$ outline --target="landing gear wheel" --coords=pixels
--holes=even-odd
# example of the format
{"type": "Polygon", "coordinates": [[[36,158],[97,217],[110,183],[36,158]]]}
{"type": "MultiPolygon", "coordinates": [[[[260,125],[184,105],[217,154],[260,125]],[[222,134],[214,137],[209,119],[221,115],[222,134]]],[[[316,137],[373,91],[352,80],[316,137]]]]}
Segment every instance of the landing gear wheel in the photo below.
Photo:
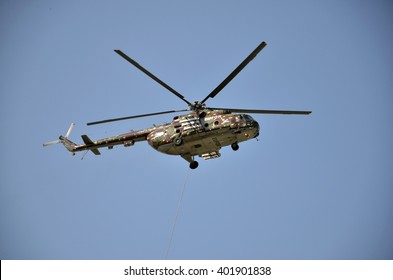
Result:
{"type": "Polygon", "coordinates": [[[183,139],[179,137],[175,139],[174,142],[175,145],[178,146],[182,145],[183,141],[183,139]]]}
{"type": "Polygon", "coordinates": [[[232,149],[235,151],[236,151],[240,148],[239,147],[238,143],[235,143],[231,144],[232,149]]]}
{"type": "Polygon", "coordinates": [[[199,165],[197,161],[192,161],[189,166],[191,169],[196,169],[198,166],[199,165]]]}

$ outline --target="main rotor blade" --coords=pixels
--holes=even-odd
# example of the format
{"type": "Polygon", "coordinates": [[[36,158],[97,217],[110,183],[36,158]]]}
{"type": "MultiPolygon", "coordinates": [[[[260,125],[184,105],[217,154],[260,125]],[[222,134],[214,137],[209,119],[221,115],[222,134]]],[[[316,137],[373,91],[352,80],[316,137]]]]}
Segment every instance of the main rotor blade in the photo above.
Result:
{"type": "Polygon", "coordinates": [[[252,59],[256,57],[256,56],[267,44],[263,42],[242,62],[221,84],[220,84],[207,96],[200,102],[203,103],[209,98],[213,98],[242,70],[252,59]]]}
{"type": "Polygon", "coordinates": [[[123,117],[119,118],[109,119],[98,121],[87,123],[88,126],[93,125],[105,123],[110,122],[125,120],[129,119],[145,117],[150,116],[165,114],[189,111],[188,109],[183,109],[185,110],[176,110],[166,111],[154,113],[145,114],[132,116],[123,117]]]}
{"type": "Polygon", "coordinates": [[[207,108],[205,109],[216,110],[226,110],[231,112],[244,113],[248,113],[267,114],[291,114],[304,115],[308,115],[312,113],[312,111],[303,111],[283,110],[261,110],[247,109],[243,109],[225,108],[207,108]]]}
{"type": "Polygon", "coordinates": [[[183,95],[182,95],[171,87],[158,78],[150,72],[128,56],[121,51],[119,50],[114,50],[114,51],[125,59],[148,76],[165,88],[181,99],[189,105],[191,105],[191,103],[185,99],[183,95]]]}

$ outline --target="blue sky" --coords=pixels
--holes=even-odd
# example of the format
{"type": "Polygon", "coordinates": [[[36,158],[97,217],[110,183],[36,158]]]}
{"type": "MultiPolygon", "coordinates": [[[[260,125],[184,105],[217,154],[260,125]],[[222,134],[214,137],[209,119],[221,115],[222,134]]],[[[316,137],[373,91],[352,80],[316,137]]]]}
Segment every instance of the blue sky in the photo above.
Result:
{"type": "Polygon", "coordinates": [[[390,1],[303,1],[0,1],[0,116],[2,149],[0,179],[0,259],[161,259],[165,257],[180,195],[186,181],[186,186],[168,258],[173,259],[393,259],[393,158],[392,154],[393,132],[393,51],[393,6],[390,1]],[[253,115],[261,126],[259,141],[253,140],[241,144],[238,152],[223,147],[221,158],[208,161],[199,160],[199,168],[191,172],[183,158],[159,154],[144,142],[129,148],[117,147],[97,157],[90,153],[81,161],[81,154],[73,157],[60,145],[43,149],[42,144],[65,134],[71,122],[77,123],[70,140],[81,143],[81,133],[97,139],[170,121],[173,115],[159,116],[90,127],[85,122],[130,115],[185,108],[185,104],[114,53],[113,49],[121,49],[190,100],[202,100],[263,40],[269,45],[215,98],[209,100],[208,106],[263,109],[312,110],[311,116],[253,115]]]}

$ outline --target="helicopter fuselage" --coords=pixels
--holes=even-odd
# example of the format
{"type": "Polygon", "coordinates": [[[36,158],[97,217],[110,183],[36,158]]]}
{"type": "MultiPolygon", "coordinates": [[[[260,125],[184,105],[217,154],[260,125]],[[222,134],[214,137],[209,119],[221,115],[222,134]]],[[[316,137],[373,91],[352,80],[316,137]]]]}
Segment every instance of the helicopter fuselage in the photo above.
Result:
{"type": "Polygon", "coordinates": [[[166,154],[175,155],[201,156],[205,159],[218,157],[221,147],[239,143],[259,136],[259,125],[251,116],[244,114],[234,114],[221,110],[215,110],[213,111],[193,112],[189,114],[174,117],[171,123],[159,126],[152,130],[147,136],[148,143],[156,150],[166,154]]]}
{"type": "Polygon", "coordinates": [[[231,145],[234,150],[238,150],[238,143],[257,137],[259,134],[259,124],[250,116],[246,114],[234,114],[224,110],[205,110],[197,112],[191,112],[191,113],[174,117],[171,123],[161,125],[130,132],[123,134],[93,141],[86,135],[81,136],[85,144],[76,144],[70,141],[68,137],[60,136],[60,140],[68,150],[72,153],[89,150],[98,156],[100,153],[98,149],[107,147],[111,150],[115,145],[132,146],[137,142],[147,141],[151,147],[160,152],[171,155],[179,155],[191,163],[194,162],[194,156],[199,156],[205,159],[216,158],[220,156],[219,150],[225,146],[231,145]]]}

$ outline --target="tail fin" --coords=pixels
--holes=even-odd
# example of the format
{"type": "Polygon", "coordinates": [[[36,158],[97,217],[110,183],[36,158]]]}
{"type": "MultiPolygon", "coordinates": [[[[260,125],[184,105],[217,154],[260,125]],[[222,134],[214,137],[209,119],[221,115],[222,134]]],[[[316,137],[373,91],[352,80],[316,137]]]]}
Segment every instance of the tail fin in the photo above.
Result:
{"type": "Polygon", "coordinates": [[[44,147],[56,144],[62,143],[68,151],[69,151],[74,154],[74,150],[76,146],[77,145],[68,139],[75,125],[76,124],[72,123],[71,124],[66,134],[66,136],[60,136],[58,140],[51,141],[43,144],[44,147]]]}

